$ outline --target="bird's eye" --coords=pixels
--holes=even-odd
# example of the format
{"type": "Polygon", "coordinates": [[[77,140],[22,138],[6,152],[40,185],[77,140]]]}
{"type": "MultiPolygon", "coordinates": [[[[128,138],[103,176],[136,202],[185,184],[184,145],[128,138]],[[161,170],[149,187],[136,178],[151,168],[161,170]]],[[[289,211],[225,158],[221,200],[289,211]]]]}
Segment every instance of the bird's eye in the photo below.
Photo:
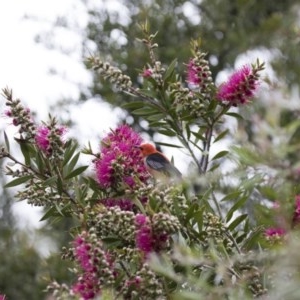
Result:
{"type": "Polygon", "coordinates": [[[143,150],[143,147],[140,147],[140,150],[143,150]]]}

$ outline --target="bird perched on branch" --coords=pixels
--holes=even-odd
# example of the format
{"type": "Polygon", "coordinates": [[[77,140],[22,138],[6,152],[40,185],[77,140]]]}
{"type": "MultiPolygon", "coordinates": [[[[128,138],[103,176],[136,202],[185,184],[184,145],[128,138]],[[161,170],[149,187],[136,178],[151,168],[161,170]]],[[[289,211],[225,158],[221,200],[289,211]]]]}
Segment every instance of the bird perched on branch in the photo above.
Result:
{"type": "Polygon", "coordinates": [[[164,181],[168,181],[173,179],[176,181],[181,180],[182,176],[181,172],[169,161],[167,157],[156,149],[152,144],[148,143],[144,143],[136,147],[141,150],[141,154],[143,155],[145,164],[149,172],[155,179],[159,179],[164,181]]]}

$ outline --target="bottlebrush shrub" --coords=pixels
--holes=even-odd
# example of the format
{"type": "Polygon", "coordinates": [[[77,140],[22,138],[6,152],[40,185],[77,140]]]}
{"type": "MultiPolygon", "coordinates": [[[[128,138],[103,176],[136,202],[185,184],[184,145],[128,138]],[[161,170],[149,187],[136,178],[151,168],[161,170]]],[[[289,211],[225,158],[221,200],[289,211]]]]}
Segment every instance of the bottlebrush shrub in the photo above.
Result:
{"type": "Polygon", "coordinates": [[[252,65],[245,65],[231,75],[226,82],[217,87],[214,83],[206,55],[200,48],[197,42],[193,43],[191,58],[186,63],[186,74],[176,74],[177,60],[168,65],[156,59],[154,38],[144,26],[144,43],[149,51],[150,61],[141,66],[143,82],[143,89],[135,88],[131,79],[117,68],[97,57],[89,57],[89,63],[93,69],[115,85],[119,90],[132,95],[132,102],[125,104],[126,109],[148,121],[151,127],[167,137],[176,137],[178,142],[169,146],[182,148],[190,157],[193,163],[180,183],[154,181],[147,170],[137,147],[143,141],[139,133],[126,124],[113,129],[99,142],[99,149],[86,148],[80,152],[76,143],[65,138],[64,133],[67,129],[51,117],[48,122],[36,124],[27,108],[7,88],[2,91],[8,108],[4,113],[17,128],[18,136],[15,140],[23,156],[20,160],[10,152],[9,137],[5,138],[0,157],[8,160],[6,175],[13,178],[5,187],[20,186],[15,197],[34,205],[43,206],[46,212],[42,219],[73,217],[80,225],[70,233],[74,241],[63,250],[63,258],[73,260],[75,281],[68,285],[56,282],[49,283],[48,291],[57,299],[211,299],[251,299],[255,297],[271,297],[296,292],[299,282],[299,239],[296,238],[299,215],[299,197],[291,190],[287,198],[276,206],[269,205],[279,197],[279,185],[273,184],[277,179],[283,187],[285,178],[279,172],[277,177],[271,177],[258,166],[267,166],[267,160],[245,147],[236,145],[229,151],[221,151],[211,157],[211,143],[218,143],[230,134],[224,117],[234,117],[243,122],[241,116],[232,107],[251,106],[258,88],[263,65],[258,61],[252,65]],[[84,173],[89,166],[78,166],[79,155],[91,156],[90,166],[95,175],[89,176],[84,173]],[[224,178],[221,162],[235,159],[237,167],[224,178]],[[282,289],[288,278],[289,284],[282,289]],[[290,205],[284,206],[284,201],[290,205]]]}

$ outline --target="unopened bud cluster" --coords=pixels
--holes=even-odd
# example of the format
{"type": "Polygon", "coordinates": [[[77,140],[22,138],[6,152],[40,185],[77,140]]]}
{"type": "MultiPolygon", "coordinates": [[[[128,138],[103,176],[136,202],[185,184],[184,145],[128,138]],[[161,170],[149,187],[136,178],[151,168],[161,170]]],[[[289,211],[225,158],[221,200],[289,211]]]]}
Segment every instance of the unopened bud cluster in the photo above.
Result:
{"type": "Polygon", "coordinates": [[[177,232],[178,232],[181,227],[181,225],[177,217],[174,216],[166,213],[160,212],[158,213],[153,215],[152,219],[152,227],[154,232],[158,232],[159,233],[164,232],[168,234],[173,234],[177,232]]]}
{"type": "Polygon", "coordinates": [[[28,182],[22,190],[18,192],[15,196],[17,198],[21,201],[26,200],[28,204],[31,204],[35,206],[44,206],[46,207],[51,206],[55,203],[61,206],[65,205],[65,202],[61,195],[57,192],[57,190],[50,187],[45,187],[44,182],[33,178],[29,181],[28,182]]]}
{"type": "Polygon", "coordinates": [[[198,117],[202,116],[206,112],[205,107],[206,107],[205,103],[209,101],[205,101],[205,97],[202,95],[193,91],[186,87],[183,87],[180,82],[175,82],[170,87],[170,94],[178,114],[181,118],[193,116],[198,117]]]}
{"type": "Polygon", "coordinates": [[[75,296],[68,286],[65,284],[59,284],[58,282],[54,281],[47,286],[47,290],[45,290],[49,293],[51,293],[54,298],[54,299],[59,300],[72,299],[76,299],[75,296]]]}
{"type": "Polygon", "coordinates": [[[110,207],[106,208],[103,212],[99,213],[94,220],[95,224],[94,226],[96,231],[99,238],[105,238],[109,236],[113,236],[117,237],[122,240],[128,244],[134,245],[135,236],[134,213],[130,211],[122,211],[119,207],[115,206],[116,207],[110,207]]]}
{"type": "Polygon", "coordinates": [[[149,75],[160,85],[162,84],[163,80],[163,75],[165,72],[166,71],[164,67],[163,69],[161,62],[160,61],[156,61],[155,60],[154,65],[151,69],[148,69],[144,72],[144,77],[149,77],[149,76],[145,76],[147,73],[147,71],[149,75]]]}
{"type": "Polygon", "coordinates": [[[110,63],[101,61],[99,58],[95,58],[93,57],[89,59],[89,60],[92,65],[93,69],[99,71],[101,75],[103,75],[105,79],[107,79],[112,83],[116,85],[120,90],[124,90],[125,91],[130,89],[132,85],[132,82],[129,76],[123,74],[121,70],[119,68],[111,66],[110,63]]]}
{"type": "Polygon", "coordinates": [[[258,267],[257,267],[252,264],[242,263],[238,265],[238,268],[241,274],[241,279],[246,281],[248,289],[249,289],[254,297],[259,297],[267,293],[267,289],[263,286],[263,280],[261,272],[258,267]]]}
{"type": "Polygon", "coordinates": [[[205,59],[206,53],[200,52],[202,51],[197,51],[195,54],[194,58],[191,59],[187,67],[188,68],[187,73],[187,80],[189,84],[198,88],[199,92],[203,95],[209,95],[212,90],[213,85],[212,82],[212,75],[210,70],[208,61],[205,59]]]}
{"type": "Polygon", "coordinates": [[[143,300],[154,299],[161,299],[159,300],[167,299],[166,294],[165,296],[162,282],[157,276],[149,267],[147,263],[144,263],[139,271],[137,271],[135,275],[127,281],[122,290],[122,294],[125,299],[139,299],[143,300]]]}
{"type": "Polygon", "coordinates": [[[177,217],[184,217],[186,211],[188,207],[185,197],[182,195],[182,191],[175,186],[171,186],[163,190],[157,187],[158,188],[153,188],[149,192],[149,198],[152,198],[156,203],[160,210],[164,210],[169,211],[173,214],[176,215],[178,214],[178,210],[180,210],[181,214],[181,215],[177,217]]]}
{"type": "Polygon", "coordinates": [[[29,109],[24,107],[19,99],[13,99],[12,92],[11,90],[5,89],[4,88],[3,93],[6,98],[6,104],[9,108],[9,109],[5,111],[5,115],[10,118],[12,119],[12,121],[13,125],[18,126],[19,126],[19,128],[18,132],[21,134],[26,135],[22,137],[28,140],[34,137],[35,133],[36,127],[32,119],[32,117],[29,109]]]}
{"type": "Polygon", "coordinates": [[[62,138],[62,136],[66,130],[65,128],[61,126],[57,126],[55,120],[52,120],[50,124],[47,126],[42,126],[38,127],[36,133],[35,137],[35,141],[38,147],[48,156],[49,160],[54,161],[59,160],[57,161],[61,161],[63,158],[64,150],[64,146],[65,144],[62,138]]]}
{"type": "Polygon", "coordinates": [[[113,285],[115,281],[115,273],[113,260],[107,252],[103,248],[102,242],[98,239],[97,235],[93,233],[93,228],[91,228],[89,232],[84,232],[75,239],[74,244],[74,252],[75,258],[82,270],[81,274],[72,289],[74,293],[79,294],[84,299],[94,299],[99,293],[100,295],[102,287],[108,287],[113,285]]]}
{"type": "Polygon", "coordinates": [[[223,245],[228,252],[231,252],[233,248],[233,244],[231,240],[229,238],[226,233],[227,229],[225,225],[219,217],[211,213],[207,213],[203,215],[203,231],[205,232],[204,239],[204,247],[206,247],[209,245],[209,241],[213,241],[216,245],[223,245]]]}

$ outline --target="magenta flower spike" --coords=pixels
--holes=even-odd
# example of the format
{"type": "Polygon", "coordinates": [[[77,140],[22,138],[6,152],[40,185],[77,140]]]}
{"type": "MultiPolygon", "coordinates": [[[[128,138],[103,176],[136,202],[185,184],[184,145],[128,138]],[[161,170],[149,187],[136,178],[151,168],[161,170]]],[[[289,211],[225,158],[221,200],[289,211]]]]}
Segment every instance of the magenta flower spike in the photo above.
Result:
{"type": "Polygon", "coordinates": [[[153,241],[151,225],[147,216],[141,214],[137,214],[135,219],[136,229],[137,227],[136,234],[136,245],[138,249],[145,253],[145,255],[149,254],[153,249],[153,241]]]}
{"type": "MultiPolygon", "coordinates": [[[[38,127],[36,131],[35,138],[36,146],[37,144],[38,148],[47,154],[50,154],[53,149],[52,150],[51,141],[51,129],[48,127],[44,125],[43,125],[39,127],[38,127]]],[[[58,139],[61,139],[63,135],[66,131],[65,127],[61,126],[56,128],[55,129],[55,137],[56,135],[58,139]]]]}
{"type": "Polygon", "coordinates": [[[282,228],[269,228],[265,230],[265,235],[268,237],[278,236],[282,236],[286,234],[286,230],[282,228]]]}
{"type": "Polygon", "coordinates": [[[246,104],[254,96],[258,83],[258,78],[257,71],[252,68],[248,65],[245,65],[234,73],[229,77],[228,81],[220,85],[216,96],[219,101],[231,103],[234,107],[240,104],[246,104]]]}
{"type": "Polygon", "coordinates": [[[295,198],[295,208],[293,217],[292,221],[292,225],[294,226],[300,223],[300,195],[296,195],[295,198]]]}
{"type": "Polygon", "coordinates": [[[139,151],[135,146],[142,144],[142,137],[127,125],[121,125],[115,130],[108,134],[102,141],[100,157],[95,163],[96,175],[99,185],[104,188],[108,188],[118,184],[122,184],[127,187],[132,188],[136,185],[136,181],[137,179],[144,183],[149,177],[149,175],[139,151]]]}

